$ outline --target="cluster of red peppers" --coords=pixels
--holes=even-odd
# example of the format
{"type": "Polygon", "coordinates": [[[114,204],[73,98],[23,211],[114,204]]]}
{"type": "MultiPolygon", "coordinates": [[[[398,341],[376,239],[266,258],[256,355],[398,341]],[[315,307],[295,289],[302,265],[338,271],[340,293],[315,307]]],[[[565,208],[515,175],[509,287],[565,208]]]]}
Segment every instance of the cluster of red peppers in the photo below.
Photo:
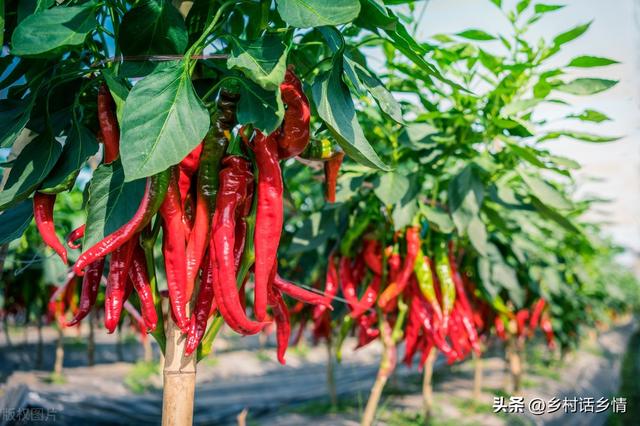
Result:
{"type": "Polygon", "coordinates": [[[509,312],[508,315],[494,317],[494,326],[497,336],[502,340],[507,340],[509,331],[519,339],[524,339],[531,338],[536,330],[539,326],[544,334],[548,347],[553,350],[556,346],[554,333],[546,302],[543,298],[539,298],[533,305],[531,309],[524,308],[519,310],[514,313],[509,312]]]}
{"type": "MultiPolygon", "coordinates": [[[[275,322],[277,328],[278,358],[283,364],[290,333],[290,317],[283,295],[330,310],[329,300],[284,280],[277,273],[277,251],[283,224],[283,185],[280,161],[299,155],[306,149],[310,138],[310,109],[300,81],[290,69],[279,89],[286,108],[283,124],[273,134],[265,135],[258,131],[242,127],[238,133],[245,145],[236,145],[233,152],[228,148],[236,122],[237,95],[224,89],[220,93],[209,131],[202,142],[177,165],[157,175],[147,178],[145,192],[135,215],[125,224],[92,247],[84,248],[73,267],[73,272],[83,278],[79,307],[69,325],[76,324],[86,316],[95,304],[107,256],[110,256],[105,295],[105,327],[112,333],[116,328],[125,302],[135,289],[146,329],[154,331],[161,315],[149,278],[153,272],[153,242],[147,238],[158,234],[158,223],[163,229],[162,245],[168,294],[173,321],[187,337],[185,351],[188,356],[195,351],[204,335],[209,318],[217,312],[232,329],[243,335],[259,333],[268,323],[275,322]],[[246,307],[246,281],[251,270],[254,276],[253,320],[248,317],[246,307]],[[157,212],[159,217],[152,227],[152,220],[157,212]]],[[[104,163],[117,161],[119,150],[119,130],[110,91],[103,85],[98,93],[99,138],[104,145],[104,163]]],[[[56,197],[37,193],[33,200],[37,226],[45,243],[56,251],[66,264],[66,249],[55,233],[52,210],[56,197]]],[[[338,164],[335,158],[327,173],[328,198],[334,198],[338,164]]],[[[84,225],[68,235],[67,244],[72,248],[79,248],[85,229],[84,225]]]]}

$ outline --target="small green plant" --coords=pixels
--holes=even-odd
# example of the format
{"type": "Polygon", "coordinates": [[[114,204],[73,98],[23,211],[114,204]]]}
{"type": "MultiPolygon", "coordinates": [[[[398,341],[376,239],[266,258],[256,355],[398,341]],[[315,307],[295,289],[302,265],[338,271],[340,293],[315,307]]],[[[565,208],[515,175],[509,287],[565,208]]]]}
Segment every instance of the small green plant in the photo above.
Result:
{"type": "Polygon", "coordinates": [[[160,369],[158,364],[154,362],[137,362],[124,379],[125,386],[131,390],[134,394],[141,394],[146,392],[155,388],[152,378],[160,374],[160,369]]]}

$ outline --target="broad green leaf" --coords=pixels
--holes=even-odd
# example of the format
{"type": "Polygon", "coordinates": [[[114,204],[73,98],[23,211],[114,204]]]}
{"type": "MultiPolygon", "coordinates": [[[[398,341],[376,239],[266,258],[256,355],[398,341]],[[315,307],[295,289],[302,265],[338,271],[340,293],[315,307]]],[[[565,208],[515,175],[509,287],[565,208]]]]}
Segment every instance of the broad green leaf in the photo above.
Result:
{"type": "Polygon", "coordinates": [[[122,114],[124,109],[124,105],[130,91],[130,85],[127,84],[126,80],[114,75],[109,69],[103,69],[101,72],[104,77],[110,92],[114,100],[118,122],[122,124],[122,114]]]}
{"type": "Polygon", "coordinates": [[[418,213],[419,209],[417,201],[414,197],[407,201],[402,200],[395,205],[392,214],[392,218],[395,232],[403,229],[407,226],[411,225],[416,214],[418,213]]]}
{"type": "Polygon", "coordinates": [[[503,7],[502,6],[502,0],[489,0],[499,8],[503,7]]]}
{"type": "Polygon", "coordinates": [[[43,134],[30,141],[21,152],[13,163],[5,187],[0,193],[0,211],[4,210],[29,197],[49,173],[54,166],[60,156],[62,149],[61,144],[56,141],[53,137],[43,134]]]}
{"type": "Polygon", "coordinates": [[[487,248],[488,236],[485,224],[482,221],[479,216],[474,216],[470,222],[467,229],[468,236],[471,243],[481,256],[485,256],[487,253],[487,248]]]}
{"type": "Polygon", "coordinates": [[[451,218],[447,212],[437,207],[432,207],[425,204],[420,204],[420,211],[426,218],[430,224],[435,224],[438,230],[443,233],[451,233],[455,228],[454,224],[451,218]]]}
{"type": "Polygon", "coordinates": [[[347,86],[342,80],[342,61],[334,59],[333,66],[331,70],[318,76],[312,87],[313,100],[318,114],[347,155],[363,165],[383,170],[389,170],[376,153],[367,140],[357,118],[353,100],[347,86]]]}
{"type": "Polygon", "coordinates": [[[548,158],[555,164],[569,169],[576,169],[576,170],[581,168],[580,163],[572,159],[565,157],[552,155],[548,158]]]}
{"type": "Polygon", "coordinates": [[[380,80],[379,78],[361,65],[345,55],[344,59],[345,73],[352,79],[352,83],[357,87],[359,84],[365,87],[374,99],[382,111],[387,114],[390,118],[399,123],[403,123],[402,112],[400,105],[396,100],[391,93],[380,80]]]}
{"type": "Polygon", "coordinates": [[[396,172],[389,172],[378,176],[374,182],[375,187],[374,192],[379,199],[386,205],[393,205],[400,201],[406,194],[410,187],[410,182],[407,177],[396,172]]]}
{"type": "Polygon", "coordinates": [[[533,205],[541,216],[545,218],[549,219],[555,222],[568,231],[578,234],[581,234],[582,232],[571,220],[564,215],[549,207],[538,199],[534,197],[531,199],[533,205]]]}
{"type": "Polygon", "coordinates": [[[287,50],[282,40],[282,37],[274,33],[270,33],[255,41],[249,42],[232,38],[231,49],[231,54],[227,61],[228,68],[236,68],[240,70],[250,79],[266,90],[274,91],[279,87],[284,78],[286,70],[286,57],[287,50]]]}
{"type": "Polygon", "coordinates": [[[531,191],[531,193],[548,206],[555,209],[564,210],[572,209],[572,204],[553,186],[542,179],[535,176],[524,173],[520,173],[522,178],[531,191]]]}
{"type": "Polygon", "coordinates": [[[555,90],[575,95],[579,95],[582,96],[595,94],[607,90],[617,84],[618,80],[613,80],[594,78],[578,78],[570,82],[555,87],[555,90]]]}
{"type": "Polygon", "coordinates": [[[126,182],[125,175],[121,162],[118,160],[106,165],[101,165],[95,170],[88,190],[89,196],[86,209],[87,213],[86,229],[83,244],[85,248],[91,247],[118,229],[132,218],[136,212],[142,199],[145,189],[145,179],[140,179],[130,182],[126,182]]]}
{"type": "Polygon", "coordinates": [[[573,114],[566,117],[569,118],[575,118],[584,121],[599,123],[605,121],[609,121],[612,119],[601,112],[595,110],[589,109],[585,109],[582,113],[578,114],[573,114]]]}
{"type": "Polygon", "coordinates": [[[118,43],[123,53],[130,56],[142,55],[183,54],[188,44],[188,36],[183,18],[178,10],[167,0],[142,0],[124,14],[120,28],[118,43]]]}
{"type": "Polygon", "coordinates": [[[534,11],[536,14],[540,14],[545,13],[556,11],[565,7],[565,5],[542,4],[540,2],[540,4],[536,4],[534,7],[534,11]]]}
{"type": "Polygon", "coordinates": [[[521,0],[517,3],[516,7],[517,13],[520,14],[525,10],[527,9],[530,4],[530,0],[521,0]]]}
{"type": "Polygon", "coordinates": [[[97,27],[96,13],[96,3],[91,1],[80,6],[57,6],[32,15],[23,20],[15,30],[12,36],[12,54],[18,56],[26,56],[45,55],[55,56],[69,47],[83,44],[87,35],[97,27]]]}
{"type": "Polygon", "coordinates": [[[347,23],[352,21],[359,15],[361,8],[359,0],[276,0],[277,10],[284,21],[291,26],[300,28],[304,28],[324,26],[334,26],[347,23]]]}
{"type": "Polygon", "coordinates": [[[199,144],[209,128],[210,120],[208,112],[195,92],[189,74],[185,69],[184,62],[178,62],[171,66],[155,72],[144,78],[135,85],[128,96],[124,107],[120,151],[127,182],[156,174],[178,163],[199,144]]]}
{"type": "Polygon", "coordinates": [[[248,80],[242,80],[240,87],[240,99],[238,103],[237,114],[238,122],[243,125],[251,124],[266,134],[269,134],[276,130],[280,125],[284,116],[284,106],[281,99],[279,86],[274,90],[266,90],[254,83],[248,80]]]}
{"type": "Polygon", "coordinates": [[[33,217],[33,207],[31,199],[27,199],[19,203],[13,207],[0,213],[0,244],[6,244],[22,236],[31,221],[33,217]]]}
{"type": "Polygon", "coordinates": [[[464,234],[472,219],[478,216],[484,193],[482,182],[478,178],[473,165],[468,165],[450,181],[448,189],[448,206],[455,225],[459,233],[464,234]]]}
{"type": "Polygon", "coordinates": [[[33,105],[33,101],[26,100],[16,101],[9,99],[0,100],[0,148],[10,147],[25,127],[29,119],[33,105]]]}
{"type": "Polygon", "coordinates": [[[504,106],[501,110],[501,114],[504,116],[510,116],[518,113],[524,111],[526,111],[538,105],[539,103],[544,101],[544,99],[539,99],[527,99],[514,101],[504,106]]]}
{"type": "Polygon", "coordinates": [[[605,66],[619,63],[618,61],[611,59],[602,57],[588,56],[580,56],[571,60],[571,62],[566,66],[573,67],[581,67],[581,68],[605,66]]]}
{"type": "Polygon", "coordinates": [[[556,46],[560,46],[569,42],[579,37],[583,34],[590,28],[591,22],[578,26],[572,29],[558,35],[552,40],[556,46]]]}
{"type": "Polygon", "coordinates": [[[79,171],[89,157],[95,154],[98,149],[98,143],[93,133],[80,122],[75,121],[66,139],[61,156],[51,172],[43,182],[39,189],[43,192],[48,192],[47,189],[60,189],[53,192],[59,192],[68,189],[60,186],[70,179],[72,179],[71,186],[79,171]]]}
{"type": "Polygon", "coordinates": [[[455,34],[460,37],[472,40],[480,41],[484,41],[495,40],[496,37],[482,30],[476,29],[470,29],[455,34]]]}
{"type": "Polygon", "coordinates": [[[542,168],[546,167],[544,163],[538,158],[536,150],[530,147],[526,146],[521,146],[516,143],[511,142],[507,142],[507,145],[511,151],[520,157],[524,160],[538,167],[542,168]]]}
{"type": "Polygon", "coordinates": [[[567,137],[587,142],[599,143],[606,142],[610,142],[615,141],[620,139],[620,137],[604,136],[581,132],[559,130],[561,131],[556,131],[550,132],[543,136],[538,140],[541,142],[543,141],[557,139],[561,137],[567,137]]]}

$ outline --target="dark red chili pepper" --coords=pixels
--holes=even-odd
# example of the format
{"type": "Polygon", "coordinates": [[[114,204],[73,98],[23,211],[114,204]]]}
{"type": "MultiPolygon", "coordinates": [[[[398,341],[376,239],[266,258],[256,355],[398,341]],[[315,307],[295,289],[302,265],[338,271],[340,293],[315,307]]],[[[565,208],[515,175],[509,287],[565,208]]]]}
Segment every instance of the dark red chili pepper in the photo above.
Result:
{"type": "Polygon", "coordinates": [[[523,337],[526,333],[527,321],[529,317],[529,311],[526,309],[521,309],[523,310],[519,310],[516,314],[517,332],[519,337],[523,337]]]}
{"type": "Polygon", "coordinates": [[[66,238],[66,243],[69,248],[74,249],[79,249],[81,246],[81,244],[76,242],[84,237],[86,225],[84,224],[79,227],[73,230],[66,238]]]}
{"type": "Polygon", "coordinates": [[[35,222],[39,232],[43,239],[44,243],[55,251],[65,264],[68,262],[66,249],[56,234],[55,230],[55,226],[53,218],[53,213],[56,196],[55,194],[44,194],[36,191],[33,198],[33,207],[35,222]]]}
{"type": "Polygon", "coordinates": [[[276,326],[277,348],[277,354],[278,360],[283,366],[286,362],[284,357],[289,343],[291,328],[289,313],[286,305],[279,290],[273,287],[269,289],[269,302],[272,308],[272,311],[276,326]]]}
{"type": "Polygon", "coordinates": [[[210,239],[210,227],[216,201],[216,196],[218,189],[220,164],[227,147],[229,132],[236,123],[236,105],[239,98],[237,94],[222,90],[217,103],[217,109],[211,118],[212,125],[204,139],[197,179],[194,227],[198,232],[190,234],[186,252],[187,260],[187,285],[192,287],[196,277],[210,239]]]}
{"type": "Polygon", "coordinates": [[[383,309],[388,308],[388,304],[402,293],[407,286],[414,270],[414,266],[418,252],[420,247],[419,228],[415,227],[409,227],[406,232],[405,239],[406,237],[407,251],[402,268],[396,279],[383,291],[378,300],[378,305],[383,309]]]}
{"type": "Polygon", "coordinates": [[[544,299],[540,298],[536,303],[533,309],[533,311],[529,321],[529,327],[532,332],[537,328],[542,314],[544,310],[546,303],[544,299]]]}
{"type": "Polygon", "coordinates": [[[308,100],[303,91],[301,82],[290,68],[286,73],[284,81],[280,86],[282,99],[287,108],[285,114],[282,127],[277,134],[278,154],[280,159],[284,159],[296,156],[303,152],[307,146],[310,138],[310,109],[308,100]]]}
{"type": "Polygon", "coordinates": [[[356,319],[363,314],[372,308],[375,304],[380,289],[381,283],[381,275],[374,275],[371,280],[370,284],[366,288],[362,295],[362,296],[350,314],[352,318],[356,319]]]}
{"type": "Polygon", "coordinates": [[[327,202],[331,203],[335,203],[336,197],[336,191],[339,172],[341,166],[344,158],[344,152],[338,152],[323,164],[324,168],[325,182],[325,198],[327,202]]]}
{"type": "MultiPolygon", "coordinates": [[[[248,162],[239,156],[228,156],[223,159],[223,168],[220,174],[220,185],[216,199],[216,208],[212,223],[212,228],[210,248],[211,257],[214,261],[214,295],[218,309],[229,326],[240,334],[256,334],[261,331],[265,324],[248,319],[239,299],[234,254],[237,210],[241,207],[241,202],[246,196],[247,189],[245,185],[250,179],[251,172],[248,162]]],[[[273,269],[275,258],[271,263],[271,269],[273,269]]]]}
{"type": "Polygon", "coordinates": [[[185,232],[182,221],[182,210],[178,185],[179,172],[174,166],[171,170],[171,177],[165,197],[159,211],[162,218],[163,236],[163,251],[167,281],[167,285],[170,295],[171,308],[178,327],[184,332],[188,332],[189,320],[186,311],[187,300],[185,252],[185,232]]]}
{"type": "Polygon", "coordinates": [[[334,258],[332,253],[329,257],[328,263],[325,282],[324,295],[326,304],[316,305],[314,308],[312,318],[313,316],[314,321],[323,316],[323,315],[328,309],[326,305],[328,304],[330,305],[338,290],[338,274],[335,267],[334,258]]]}
{"type": "Polygon", "coordinates": [[[266,317],[267,295],[270,272],[275,262],[283,224],[283,184],[280,166],[278,162],[277,142],[273,136],[266,137],[257,131],[252,145],[258,171],[257,194],[258,200],[254,238],[255,252],[254,277],[255,282],[254,301],[254,310],[256,318],[261,322],[266,317]]]}
{"type": "Polygon", "coordinates": [[[213,270],[207,253],[203,262],[202,275],[199,287],[194,311],[185,347],[185,355],[190,356],[197,348],[205,333],[210,311],[214,296],[213,293],[213,270]]]}
{"type": "Polygon", "coordinates": [[[353,267],[349,258],[344,256],[339,259],[339,280],[343,296],[346,300],[351,310],[353,310],[358,303],[358,297],[356,291],[354,278],[352,275],[352,271],[353,267]]]}
{"type": "Polygon", "coordinates": [[[333,310],[331,304],[327,301],[323,295],[302,288],[284,279],[276,273],[273,284],[278,290],[299,301],[307,304],[318,305],[325,305],[328,309],[333,310]]]}
{"type": "Polygon", "coordinates": [[[78,324],[90,311],[95,304],[103,274],[105,258],[101,258],[89,265],[83,278],[82,287],[80,298],[79,308],[72,320],[67,323],[67,326],[72,326],[78,324]]]}
{"type": "Polygon", "coordinates": [[[153,331],[156,327],[158,319],[154,303],[153,296],[147,272],[147,268],[145,254],[142,248],[139,244],[135,244],[131,266],[129,272],[129,276],[140,301],[140,308],[143,319],[147,329],[153,331]]]}
{"type": "Polygon", "coordinates": [[[421,329],[421,324],[417,315],[417,310],[409,310],[407,321],[405,328],[404,338],[405,340],[405,354],[403,362],[410,368],[412,365],[413,358],[418,348],[418,336],[421,329]]]}
{"type": "Polygon", "coordinates": [[[80,255],[74,266],[74,272],[78,275],[83,275],[84,268],[89,264],[100,258],[104,257],[115,250],[126,242],[136,233],[143,229],[157,212],[161,205],[165,196],[169,182],[170,171],[168,170],[148,178],[147,177],[145,192],[138,208],[132,219],[121,227],[87,250],[80,255]]]}
{"type": "Polygon", "coordinates": [[[97,102],[99,125],[103,143],[104,143],[104,163],[108,164],[118,159],[119,153],[120,131],[116,115],[114,111],[114,101],[110,92],[105,83],[100,86],[97,102]]]}
{"type": "Polygon", "coordinates": [[[104,323],[109,333],[113,333],[119,323],[126,290],[128,275],[134,247],[139,241],[134,237],[125,244],[113,252],[111,256],[105,296],[105,314],[104,323]]]}
{"type": "Polygon", "coordinates": [[[365,263],[373,273],[378,275],[382,275],[382,258],[380,252],[380,245],[377,241],[368,239],[364,241],[363,259],[365,263]]]}
{"type": "Polygon", "coordinates": [[[244,176],[245,180],[242,186],[246,188],[246,195],[242,201],[240,206],[237,211],[236,228],[235,232],[236,236],[234,251],[235,267],[237,271],[239,267],[243,256],[246,241],[247,227],[246,217],[250,214],[253,200],[253,174],[247,174],[244,176]]]}

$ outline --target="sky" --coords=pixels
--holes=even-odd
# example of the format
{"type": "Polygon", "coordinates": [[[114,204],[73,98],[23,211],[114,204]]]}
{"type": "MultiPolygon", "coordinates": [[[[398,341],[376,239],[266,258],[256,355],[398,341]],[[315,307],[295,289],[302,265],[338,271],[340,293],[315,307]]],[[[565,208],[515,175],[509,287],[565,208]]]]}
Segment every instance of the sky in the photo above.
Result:
{"type": "MultiPolygon", "coordinates": [[[[577,173],[577,197],[594,197],[612,200],[608,203],[597,205],[590,214],[590,219],[605,223],[605,231],[618,243],[628,249],[622,259],[625,263],[634,265],[640,273],[640,132],[639,47],[640,0],[557,0],[544,3],[565,4],[565,8],[549,14],[531,28],[531,39],[548,38],[581,24],[593,21],[589,31],[580,38],[568,44],[549,62],[549,66],[562,66],[576,56],[585,55],[609,57],[621,63],[612,66],[586,69],[568,69],[568,78],[595,77],[620,80],[614,88],[594,96],[582,97],[568,95],[564,98],[572,103],[577,111],[592,108],[606,113],[613,120],[595,125],[574,120],[553,122],[554,128],[568,128],[599,134],[622,136],[621,140],[605,144],[596,144],[563,139],[545,142],[547,148],[555,153],[576,159],[584,166],[577,173]]],[[[468,28],[480,28],[491,33],[509,33],[510,26],[499,10],[488,0],[430,0],[421,21],[416,37],[422,41],[437,33],[455,33],[468,28]]],[[[541,107],[540,116],[555,118],[567,111],[551,105],[541,107]]],[[[507,6],[514,5],[513,1],[503,0],[507,6]]],[[[420,14],[422,6],[418,6],[416,14],[420,14]]]]}

